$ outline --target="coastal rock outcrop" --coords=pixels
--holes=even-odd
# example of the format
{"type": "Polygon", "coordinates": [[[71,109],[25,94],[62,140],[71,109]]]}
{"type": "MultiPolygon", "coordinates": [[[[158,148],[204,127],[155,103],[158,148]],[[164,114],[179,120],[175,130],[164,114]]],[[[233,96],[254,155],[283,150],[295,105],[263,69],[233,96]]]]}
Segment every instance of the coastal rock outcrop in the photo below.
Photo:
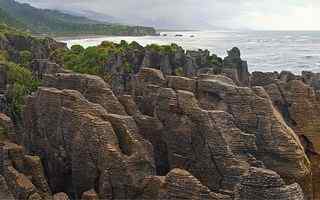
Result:
{"type": "Polygon", "coordinates": [[[294,184],[286,186],[284,182],[278,174],[272,171],[264,169],[258,168],[250,168],[248,175],[243,177],[239,186],[239,191],[238,196],[234,199],[239,200],[266,200],[264,199],[281,200],[285,199],[292,200],[304,200],[303,192],[298,184],[294,184]]]}
{"type": "Polygon", "coordinates": [[[309,184],[305,185],[304,181],[310,176],[310,164],[303,150],[303,148],[298,138],[291,128],[289,128],[278,111],[273,106],[268,94],[260,87],[247,88],[234,86],[223,82],[212,79],[205,79],[203,80],[198,80],[198,97],[201,107],[205,109],[213,109],[223,110],[229,113],[234,117],[236,126],[246,133],[250,134],[255,136],[258,149],[256,155],[257,159],[263,161],[266,167],[275,171],[288,183],[296,182],[300,183],[305,192],[310,192],[311,188],[309,184]],[[275,154],[277,158],[276,163],[274,159],[275,154]]]}
{"type": "Polygon", "coordinates": [[[59,74],[48,75],[47,74],[43,81],[43,86],[50,87],[54,87],[60,89],[65,89],[76,90],[83,94],[89,101],[99,104],[105,108],[109,112],[114,114],[127,115],[123,107],[113,93],[108,84],[104,82],[102,78],[96,76],[79,74],[71,73],[57,73],[59,74]]]}
{"type": "Polygon", "coordinates": [[[74,90],[60,90],[53,88],[39,88],[38,92],[27,99],[27,104],[24,114],[25,134],[24,143],[28,150],[42,158],[48,177],[49,183],[54,192],[64,191],[75,198],[80,198],[83,193],[93,188],[99,191],[99,196],[103,199],[113,198],[114,199],[122,199],[133,198],[140,186],[139,183],[144,177],[155,174],[155,170],[152,152],[152,146],[146,141],[139,137],[137,129],[133,119],[128,116],[121,116],[113,114],[109,114],[101,105],[92,103],[88,101],[78,92],[74,90]]]}
{"type": "Polygon", "coordinates": [[[9,142],[5,142],[0,145],[0,156],[1,160],[0,167],[0,180],[2,187],[0,194],[0,196],[2,195],[4,199],[26,199],[30,200],[51,199],[52,195],[45,176],[41,162],[39,157],[34,156],[30,156],[26,154],[23,147],[9,142]]]}
{"type": "Polygon", "coordinates": [[[227,50],[228,56],[224,58],[223,63],[223,68],[222,72],[226,72],[226,75],[233,76],[229,78],[231,78],[235,80],[236,82],[239,81],[239,84],[242,86],[249,86],[250,80],[250,75],[248,70],[248,66],[247,62],[242,60],[240,50],[236,47],[235,47],[228,51],[227,50]],[[231,72],[234,71],[234,73],[231,72]]]}
{"type": "Polygon", "coordinates": [[[144,87],[138,89],[135,99],[141,102],[148,102],[146,106],[150,106],[146,115],[160,119],[163,125],[162,139],[166,144],[168,155],[168,164],[170,169],[179,168],[188,170],[203,183],[213,190],[221,190],[230,189],[239,182],[241,176],[248,170],[250,166],[263,167],[276,171],[289,184],[297,182],[301,185],[305,193],[311,193],[310,165],[299,140],[292,130],[288,127],[274,107],[267,93],[260,87],[250,89],[236,86],[232,80],[221,76],[203,76],[195,80],[184,78],[184,81],[189,81],[190,85],[179,84],[181,78],[169,77],[170,85],[173,85],[175,90],[163,87],[163,81],[149,81],[159,79],[161,72],[155,73],[153,69],[144,68],[144,72],[138,75],[140,82],[144,87]],[[178,89],[195,90],[195,95],[190,92],[182,91],[178,89]],[[152,72],[153,76],[148,76],[144,79],[144,75],[152,72]],[[196,82],[196,87],[192,87],[192,82],[196,82]],[[147,69],[151,72],[146,73],[147,69]]]}
{"type": "Polygon", "coordinates": [[[320,113],[320,105],[319,96],[316,87],[312,87],[317,78],[316,74],[304,72],[301,76],[295,76],[288,72],[284,72],[277,76],[270,77],[267,73],[259,73],[265,77],[269,76],[270,82],[265,82],[256,77],[257,73],[253,73],[253,79],[258,80],[253,83],[263,86],[272,99],[273,103],[282,115],[287,124],[292,128],[299,137],[310,160],[312,165],[313,181],[314,198],[320,198],[319,181],[317,177],[319,173],[319,149],[320,151],[319,142],[319,138],[318,134],[320,125],[318,117],[320,113]]]}
{"type": "Polygon", "coordinates": [[[171,200],[175,199],[179,200],[182,199],[199,200],[203,199],[214,200],[229,200],[233,199],[230,196],[212,192],[198,180],[188,172],[184,170],[180,169],[173,169],[164,177],[146,177],[143,183],[144,187],[143,194],[139,199],[166,199],[171,200]]]}

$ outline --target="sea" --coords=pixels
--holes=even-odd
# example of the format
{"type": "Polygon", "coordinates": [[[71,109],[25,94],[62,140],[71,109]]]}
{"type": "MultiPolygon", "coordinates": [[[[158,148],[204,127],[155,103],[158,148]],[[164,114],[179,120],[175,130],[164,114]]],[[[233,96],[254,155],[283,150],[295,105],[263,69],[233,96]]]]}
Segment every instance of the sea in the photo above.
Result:
{"type": "Polygon", "coordinates": [[[127,37],[100,37],[64,38],[59,40],[66,43],[70,47],[75,44],[79,44],[85,47],[98,45],[103,41],[119,42],[123,40],[130,42],[135,41],[144,46],[148,44],[168,44],[175,43],[188,50],[207,49],[211,52],[221,57],[225,57],[227,54],[226,50],[236,47],[240,48],[242,59],[248,61],[249,69],[250,72],[257,71],[271,72],[276,71],[291,71],[299,75],[303,71],[307,71],[320,72],[320,31],[183,31],[175,32],[172,31],[168,32],[161,32],[159,36],[127,37]]]}

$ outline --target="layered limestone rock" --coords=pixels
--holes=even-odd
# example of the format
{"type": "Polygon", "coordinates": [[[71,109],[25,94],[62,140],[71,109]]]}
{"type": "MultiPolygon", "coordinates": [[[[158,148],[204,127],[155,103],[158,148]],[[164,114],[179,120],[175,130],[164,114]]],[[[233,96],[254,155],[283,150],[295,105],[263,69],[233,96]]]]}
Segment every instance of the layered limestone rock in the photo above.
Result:
{"type": "Polygon", "coordinates": [[[260,87],[247,88],[239,87],[220,81],[213,79],[207,79],[203,80],[198,80],[198,98],[202,108],[207,109],[214,109],[223,110],[229,113],[234,117],[236,126],[243,131],[256,137],[257,149],[256,159],[263,161],[266,167],[275,171],[288,183],[299,182],[305,193],[311,193],[311,189],[307,179],[310,174],[310,164],[303,150],[303,148],[298,138],[291,128],[289,128],[278,111],[273,106],[268,94],[260,87]]]}
{"type": "Polygon", "coordinates": [[[319,167],[318,165],[319,161],[319,149],[320,151],[319,142],[320,142],[318,134],[320,126],[318,118],[320,111],[320,104],[318,92],[313,86],[316,79],[316,74],[304,72],[301,77],[293,75],[287,72],[283,72],[278,76],[270,77],[269,74],[263,73],[258,78],[254,72],[255,82],[253,83],[263,86],[272,99],[273,103],[282,115],[286,122],[295,132],[299,136],[312,165],[314,198],[320,198],[319,179],[318,181],[319,167]],[[267,83],[260,78],[262,76],[267,77],[271,80],[267,83]]]}
{"type": "Polygon", "coordinates": [[[28,150],[34,154],[38,155],[42,158],[45,170],[48,176],[49,184],[54,193],[62,191],[66,192],[74,198],[80,198],[83,193],[93,188],[99,191],[100,198],[105,199],[128,199],[133,198],[140,187],[139,183],[146,176],[155,174],[155,170],[152,152],[152,146],[138,135],[138,130],[133,119],[127,116],[109,114],[101,105],[92,103],[87,100],[78,92],[74,90],[60,90],[53,88],[39,88],[38,92],[27,99],[27,104],[24,113],[25,134],[24,143],[28,150]]]}
{"type": "Polygon", "coordinates": [[[233,199],[230,196],[212,192],[197,179],[188,172],[184,170],[180,169],[173,169],[164,177],[146,177],[143,183],[144,187],[143,193],[139,199],[166,199],[171,200],[175,199],[179,200],[182,199],[199,200],[203,199],[212,200],[229,200],[233,199]]]}
{"type": "Polygon", "coordinates": [[[235,47],[228,51],[227,52],[228,56],[224,58],[223,63],[223,67],[222,72],[226,74],[226,75],[231,78],[236,82],[240,82],[238,83],[242,86],[249,86],[250,80],[250,75],[248,71],[248,66],[247,62],[242,60],[240,50],[236,47],[235,47]]]}
{"type": "Polygon", "coordinates": [[[141,87],[135,92],[138,102],[148,102],[147,106],[149,111],[144,113],[149,116],[159,118],[163,126],[161,139],[165,142],[167,149],[169,169],[180,168],[188,170],[203,183],[213,191],[231,189],[239,182],[239,178],[247,171],[250,166],[263,167],[276,171],[289,184],[297,182],[301,185],[306,194],[311,194],[310,164],[296,135],[286,124],[280,115],[273,106],[269,97],[262,88],[256,87],[251,89],[236,86],[232,80],[221,76],[200,76],[197,80],[169,77],[169,83],[175,90],[163,87],[163,81],[149,81],[158,79],[162,76],[150,69],[145,68],[144,71],[149,70],[147,81],[139,73],[141,87]],[[193,90],[196,88],[196,97],[190,92],[180,91],[178,89],[193,90]],[[194,81],[196,87],[191,86],[194,81]]]}
{"type": "Polygon", "coordinates": [[[11,119],[5,114],[0,112],[0,134],[4,134],[6,138],[10,139],[10,141],[15,142],[17,141],[17,134],[16,136],[14,125],[11,119]]]}
{"type": "Polygon", "coordinates": [[[55,51],[57,49],[63,49],[67,48],[65,43],[58,42],[50,38],[43,38],[45,39],[35,38],[26,34],[17,33],[13,32],[8,32],[10,33],[4,33],[2,38],[1,36],[0,39],[0,50],[2,50],[7,51],[9,56],[11,60],[17,63],[20,63],[21,59],[21,57],[20,52],[25,51],[27,51],[31,53],[31,57],[34,59],[46,59],[50,57],[51,53],[55,51]]]}
{"type": "Polygon", "coordinates": [[[103,81],[103,79],[97,76],[79,74],[71,73],[59,73],[52,75],[46,75],[43,81],[43,86],[50,87],[54,87],[60,89],[65,89],[76,90],[83,94],[89,101],[99,104],[105,108],[109,112],[114,114],[127,115],[123,107],[119,102],[115,96],[107,83],[103,81]]]}
{"type": "Polygon", "coordinates": [[[31,62],[30,66],[30,70],[32,71],[34,77],[38,78],[38,79],[42,80],[45,74],[51,74],[60,73],[65,71],[62,67],[57,64],[52,62],[47,59],[35,59],[31,62]]]}
{"type": "Polygon", "coordinates": [[[39,158],[34,156],[29,156],[25,154],[23,147],[17,145],[12,143],[6,142],[0,146],[0,155],[1,161],[0,165],[1,169],[0,174],[0,180],[2,187],[0,194],[3,198],[1,199],[25,199],[31,200],[52,199],[51,191],[48,185],[47,180],[44,174],[43,168],[39,158]]]}
{"type": "Polygon", "coordinates": [[[256,168],[250,168],[248,174],[242,178],[238,193],[235,199],[238,200],[264,200],[268,199],[277,200],[304,200],[303,192],[298,184],[293,184],[287,186],[278,174],[272,171],[264,169],[256,168]]]}

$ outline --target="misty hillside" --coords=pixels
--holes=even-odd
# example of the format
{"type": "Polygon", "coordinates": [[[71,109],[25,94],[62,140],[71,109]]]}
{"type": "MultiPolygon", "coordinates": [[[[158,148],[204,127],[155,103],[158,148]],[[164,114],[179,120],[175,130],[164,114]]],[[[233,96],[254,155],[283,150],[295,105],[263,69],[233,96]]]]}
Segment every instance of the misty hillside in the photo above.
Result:
{"type": "Polygon", "coordinates": [[[130,26],[111,24],[89,19],[85,17],[77,16],[72,15],[63,13],[58,11],[45,9],[40,9],[33,7],[28,4],[19,3],[13,0],[0,0],[1,17],[0,22],[19,28],[22,28],[30,31],[34,33],[57,34],[90,34],[113,35],[151,35],[155,34],[155,29],[147,27],[130,26]]]}

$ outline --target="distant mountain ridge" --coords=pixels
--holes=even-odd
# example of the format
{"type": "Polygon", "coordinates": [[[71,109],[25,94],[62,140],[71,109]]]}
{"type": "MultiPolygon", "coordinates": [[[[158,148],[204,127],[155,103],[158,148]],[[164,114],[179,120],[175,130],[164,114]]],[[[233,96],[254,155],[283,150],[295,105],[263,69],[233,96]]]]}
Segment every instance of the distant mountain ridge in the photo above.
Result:
{"type": "Polygon", "coordinates": [[[29,31],[33,33],[44,34],[60,34],[64,35],[81,34],[113,35],[133,35],[137,36],[142,35],[153,35],[156,33],[154,28],[149,27],[137,26],[129,26],[116,24],[112,24],[90,19],[86,17],[80,16],[76,16],[64,13],[59,11],[46,9],[40,9],[33,7],[28,4],[19,3],[13,0],[0,0],[0,15],[1,13],[0,23],[4,23],[18,28],[22,28],[29,31]]]}

